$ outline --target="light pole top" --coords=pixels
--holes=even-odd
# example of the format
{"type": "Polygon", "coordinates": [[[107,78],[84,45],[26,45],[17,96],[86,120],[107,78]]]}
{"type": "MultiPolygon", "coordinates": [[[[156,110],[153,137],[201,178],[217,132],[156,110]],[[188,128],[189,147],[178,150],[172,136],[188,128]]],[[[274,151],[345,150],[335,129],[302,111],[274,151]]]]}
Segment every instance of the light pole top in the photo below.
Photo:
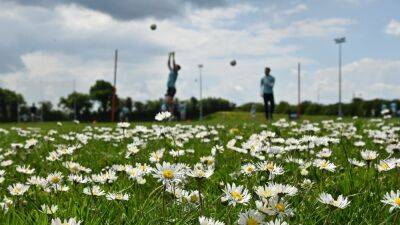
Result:
{"type": "Polygon", "coordinates": [[[346,43],[344,42],[346,42],[346,38],[344,37],[340,37],[342,38],[335,38],[334,40],[336,44],[346,43]]]}
{"type": "Polygon", "coordinates": [[[198,66],[199,68],[203,68],[203,64],[199,64],[198,66]]]}

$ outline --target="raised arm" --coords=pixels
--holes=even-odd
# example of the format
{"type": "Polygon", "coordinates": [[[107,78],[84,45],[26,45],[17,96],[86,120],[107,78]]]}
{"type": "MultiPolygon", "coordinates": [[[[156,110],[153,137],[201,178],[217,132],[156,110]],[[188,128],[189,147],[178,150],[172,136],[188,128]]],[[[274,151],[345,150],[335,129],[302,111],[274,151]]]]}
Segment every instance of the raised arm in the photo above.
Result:
{"type": "Polygon", "coordinates": [[[174,69],[176,65],[175,60],[175,52],[172,52],[172,57],[173,67],[174,69]]]}
{"type": "Polygon", "coordinates": [[[172,70],[173,68],[171,66],[171,59],[172,53],[169,53],[168,57],[168,61],[167,64],[169,69],[172,70]]]}

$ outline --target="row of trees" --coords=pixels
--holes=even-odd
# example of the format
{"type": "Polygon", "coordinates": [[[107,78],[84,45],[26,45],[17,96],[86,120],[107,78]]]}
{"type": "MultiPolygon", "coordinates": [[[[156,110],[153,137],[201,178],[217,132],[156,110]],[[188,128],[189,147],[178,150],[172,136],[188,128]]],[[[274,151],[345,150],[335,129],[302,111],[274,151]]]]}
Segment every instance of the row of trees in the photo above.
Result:
{"type": "MultiPolygon", "coordinates": [[[[10,90],[4,89],[0,89],[0,121],[5,122],[9,122],[21,120],[30,120],[59,121],[76,119],[80,121],[109,121],[111,113],[113,86],[109,82],[102,80],[98,80],[94,85],[90,87],[89,93],[74,92],[65,97],[61,97],[56,107],[49,101],[43,101],[38,103],[35,107],[37,111],[33,117],[32,110],[33,106],[27,105],[22,95],[16,93],[10,90]]],[[[154,120],[154,116],[160,111],[163,99],[149,100],[145,102],[133,101],[130,97],[124,98],[116,97],[116,115],[118,119],[123,107],[127,113],[126,117],[130,120],[147,121],[154,120]]],[[[201,101],[204,115],[210,114],[219,111],[231,111],[235,109],[235,104],[224,99],[218,98],[206,98],[201,101]]],[[[198,109],[200,101],[193,97],[188,100],[181,101],[178,99],[175,101],[185,105],[187,119],[197,119],[199,116],[198,109]]]]}
{"type": "MultiPolygon", "coordinates": [[[[355,98],[349,103],[343,103],[342,106],[343,115],[347,116],[351,116],[370,117],[379,116],[383,106],[385,106],[390,109],[390,105],[394,103],[398,106],[400,105],[400,100],[397,99],[393,100],[376,99],[370,100],[364,100],[360,98],[355,98]]],[[[315,103],[308,101],[303,101],[300,105],[300,113],[307,115],[327,115],[334,116],[338,114],[338,104],[323,104],[315,103]]],[[[282,114],[287,114],[291,112],[297,112],[297,105],[290,105],[288,102],[282,101],[275,107],[275,113],[282,114]]],[[[263,103],[246,103],[236,108],[236,110],[241,111],[250,111],[252,106],[255,105],[256,111],[259,112],[263,112],[264,108],[263,103]]]]}
{"type": "MultiPolygon", "coordinates": [[[[59,121],[76,119],[82,121],[109,121],[111,111],[113,86],[109,82],[102,80],[97,80],[94,85],[90,87],[89,93],[84,93],[74,92],[65,97],[61,97],[56,107],[49,101],[45,101],[37,103],[38,112],[40,119],[47,121],[59,121]]],[[[22,95],[9,90],[0,88],[0,121],[7,122],[32,119],[32,107],[27,105],[22,95]]],[[[160,111],[161,105],[164,99],[150,100],[145,102],[133,101],[130,97],[124,98],[117,97],[117,110],[117,119],[123,108],[127,113],[126,117],[130,120],[150,121],[154,119],[154,115],[160,111]]],[[[345,116],[364,116],[369,117],[378,115],[383,105],[389,105],[395,101],[400,106],[400,100],[395,100],[391,101],[382,99],[368,100],[368,101],[358,98],[354,98],[352,102],[343,104],[343,112],[345,116]]],[[[262,103],[248,103],[238,106],[227,100],[220,98],[207,98],[202,100],[203,110],[203,114],[206,115],[219,111],[246,111],[250,112],[251,108],[255,106],[257,112],[263,112],[263,107],[262,103]]],[[[332,104],[326,105],[305,101],[301,103],[301,114],[312,115],[337,115],[337,104],[332,104]]],[[[199,107],[200,103],[198,99],[193,97],[182,101],[176,100],[181,104],[185,105],[187,119],[197,119],[199,116],[199,107]]],[[[297,111],[297,106],[291,105],[287,102],[283,101],[276,105],[275,113],[284,114],[297,111]]]]}

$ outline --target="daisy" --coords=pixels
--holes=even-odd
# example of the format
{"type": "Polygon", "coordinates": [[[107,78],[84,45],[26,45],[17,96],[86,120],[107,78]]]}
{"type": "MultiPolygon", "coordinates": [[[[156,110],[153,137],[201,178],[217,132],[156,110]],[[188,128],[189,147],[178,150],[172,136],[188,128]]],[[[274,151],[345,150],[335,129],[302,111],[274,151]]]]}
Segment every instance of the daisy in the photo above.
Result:
{"type": "Polygon", "coordinates": [[[27,191],[28,191],[28,190],[30,186],[28,185],[23,184],[19,183],[16,183],[16,184],[8,186],[8,189],[11,195],[17,196],[21,196],[22,195],[27,191]]]}
{"type": "Polygon", "coordinates": [[[95,185],[96,186],[90,187],[86,187],[83,189],[83,193],[87,195],[97,196],[101,196],[105,195],[105,193],[100,187],[95,185]]]}
{"type": "Polygon", "coordinates": [[[164,184],[177,183],[181,182],[183,180],[184,172],[183,167],[179,164],[171,164],[167,162],[163,162],[163,164],[156,163],[156,169],[154,169],[153,173],[153,177],[157,178],[160,181],[164,184]]]}
{"type": "Polygon", "coordinates": [[[256,168],[253,164],[249,163],[244,165],[241,167],[241,173],[248,176],[252,175],[256,170],[256,168]]]}
{"type": "Polygon", "coordinates": [[[352,158],[347,160],[349,161],[349,163],[355,166],[359,167],[363,167],[367,164],[365,162],[352,158]]]}
{"type": "Polygon", "coordinates": [[[29,178],[28,179],[27,183],[31,185],[33,185],[41,187],[46,187],[48,182],[46,178],[38,177],[40,176],[33,176],[29,178]]]}
{"type": "Polygon", "coordinates": [[[225,225],[225,223],[223,222],[221,222],[217,220],[215,220],[211,218],[207,218],[203,216],[201,216],[200,215],[199,220],[200,225],[225,225]]]}
{"type": "Polygon", "coordinates": [[[41,204],[41,209],[40,211],[46,214],[53,214],[58,210],[58,206],[57,205],[53,205],[49,206],[45,204],[43,204],[42,206],[41,204]]]}
{"type": "Polygon", "coordinates": [[[127,201],[129,200],[129,196],[128,194],[116,193],[109,193],[106,195],[106,199],[108,200],[112,200],[127,201]]]}
{"type": "Polygon", "coordinates": [[[281,219],[277,219],[274,221],[270,221],[265,224],[266,225],[287,225],[289,224],[284,221],[279,220],[281,219]]]}
{"type": "Polygon", "coordinates": [[[258,171],[265,171],[269,173],[269,179],[273,179],[276,175],[282,175],[284,172],[284,170],[282,166],[278,165],[273,162],[263,161],[265,162],[258,163],[257,166],[258,171]]]}
{"type": "Polygon", "coordinates": [[[365,151],[361,151],[361,155],[364,160],[367,161],[371,161],[377,158],[379,155],[376,151],[366,150],[365,151]]]}
{"type": "Polygon", "coordinates": [[[30,169],[30,168],[29,164],[28,166],[20,166],[20,165],[16,167],[16,171],[24,174],[33,174],[35,170],[36,169],[30,169]]]}
{"type": "Polygon", "coordinates": [[[0,202],[0,208],[3,209],[6,214],[11,206],[12,208],[13,203],[14,202],[10,199],[6,197],[4,197],[3,201],[0,202]]]}
{"type": "Polygon", "coordinates": [[[81,221],[78,221],[74,218],[66,219],[63,221],[59,218],[55,218],[57,219],[52,219],[51,221],[51,225],[80,225],[81,223],[81,221]]]}
{"type": "MultiPolygon", "coordinates": [[[[200,196],[199,191],[195,190],[197,191],[187,192],[189,191],[183,191],[181,196],[185,198],[187,202],[194,204],[199,204],[200,202],[200,196]]],[[[203,198],[204,198],[203,194],[202,197],[203,198]]]]}
{"type": "Polygon", "coordinates": [[[269,184],[270,188],[273,189],[275,195],[282,196],[284,195],[293,196],[297,194],[298,190],[295,186],[293,186],[286,184],[274,183],[269,184]]]}
{"type": "Polygon", "coordinates": [[[389,194],[389,192],[385,194],[383,199],[380,201],[387,205],[389,205],[391,206],[389,210],[389,212],[393,212],[393,210],[398,209],[400,209],[400,190],[398,190],[395,192],[392,190],[389,194]]]}
{"type": "Polygon", "coordinates": [[[323,149],[315,155],[318,157],[321,158],[329,158],[331,156],[332,152],[332,151],[327,148],[325,148],[323,149]]]}
{"type": "Polygon", "coordinates": [[[200,158],[200,161],[208,166],[213,166],[215,162],[215,158],[212,156],[204,156],[200,158]]]}
{"type": "Polygon", "coordinates": [[[246,205],[250,201],[251,197],[251,195],[246,188],[245,188],[241,185],[236,186],[236,184],[234,183],[232,184],[227,184],[224,190],[222,191],[226,194],[221,199],[223,202],[228,201],[228,204],[231,205],[235,206],[238,203],[246,205]]]}
{"type": "Polygon", "coordinates": [[[336,167],[334,164],[324,159],[315,159],[313,163],[314,166],[322,170],[326,170],[332,172],[334,172],[336,167]]]}
{"type": "Polygon", "coordinates": [[[262,225],[266,223],[264,221],[265,217],[265,216],[256,210],[250,209],[249,211],[243,212],[239,214],[238,225],[262,225]]]}
{"type": "Polygon", "coordinates": [[[131,124],[128,122],[119,122],[118,124],[117,122],[117,127],[120,128],[125,129],[129,128],[131,124]]]}
{"type": "Polygon", "coordinates": [[[320,194],[318,200],[319,201],[322,203],[334,206],[335,207],[342,209],[346,208],[350,203],[352,201],[349,201],[347,197],[344,197],[341,195],[338,196],[337,200],[333,199],[332,195],[327,193],[324,193],[324,192],[320,194]]]}
{"type": "Polygon", "coordinates": [[[137,147],[136,143],[130,143],[132,144],[128,144],[127,147],[127,153],[125,154],[125,158],[129,158],[131,155],[135,155],[139,152],[139,148],[137,147]]]}
{"type": "Polygon", "coordinates": [[[63,176],[61,172],[56,172],[49,174],[47,177],[47,181],[52,184],[58,184],[62,182],[63,176]]]}
{"type": "Polygon", "coordinates": [[[170,112],[166,111],[164,112],[160,112],[156,114],[155,119],[157,121],[163,121],[168,119],[173,115],[170,112]]]}
{"type": "Polygon", "coordinates": [[[271,197],[276,195],[275,190],[274,188],[269,185],[264,185],[266,186],[259,186],[255,187],[255,192],[260,198],[264,198],[267,199],[271,197]]]}
{"type": "Polygon", "coordinates": [[[199,164],[195,164],[194,168],[192,170],[188,170],[187,173],[188,176],[196,178],[203,178],[208,179],[214,172],[214,168],[210,167],[206,167],[201,164],[197,163],[199,164]]]}
{"type": "Polygon", "coordinates": [[[159,149],[161,150],[158,150],[155,152],[150,153],[150,159],[149,157],[150,162],[156,163],[157,162],[161,162],[159,161],[163,158],[164,152],[166,150],[162,149],[159,149]]]}
{"type": "Polygon", "coordinates": [[[263,199],[261,200],[263,201],[256,201],[256,206],[258,210],[262,212],[271,216],[273,216],[277,215],[282,217],[283,216],[291,217],[294,215],[293,211],[290,207],[290,205],[284,198],[280,198],[277,196],[273,197],[268,199],[269,200],[263,199]]]}
{"type": "Polygon", "coordinates": [[[393,169],[396,168],[396,163],[393,163],[393,161],[385,160],[381,160],[376,166],[376,167],[378,171],[379,172],[388,171],[393,169]]]}

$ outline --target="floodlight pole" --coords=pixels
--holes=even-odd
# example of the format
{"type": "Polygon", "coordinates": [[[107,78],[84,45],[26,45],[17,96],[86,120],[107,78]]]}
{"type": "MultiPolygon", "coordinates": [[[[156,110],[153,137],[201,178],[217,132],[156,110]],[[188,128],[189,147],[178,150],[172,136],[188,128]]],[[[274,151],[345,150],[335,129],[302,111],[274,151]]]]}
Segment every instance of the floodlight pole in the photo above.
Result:
{"type": "Polygon", "coordinates": [[[202,96],[202,72],[203,64],[200,64],[198,65],[199,69],[199,97],[200,95],[199,104],[199,116],[200,120],[203,120],[203,113],[202,96]]]}
{"type": "Polygon", "coordinates": [[[298,119],[300,117],[301,105],[301,75],[300,77],[301,73],[301,65],[302,64],[298,63],[298,100],[297,115],[298,119]]]}
{"type": "Polygon", "coordinates": [[[75,95],[74,98],[74,120],[77,120],[77,104],[76,100],[77,96],[76,91],[76,83],[74,78],[73,83],[73,94],[75,95]]]}
{"type": "Polygon", "coordinates": [[[339,61],[338,68],[339,92],[339,97],[338,112],[338,116],[341,117],[343,116],[342,107],[342,43],[344,43],[346,42],[346,38],[344,37],[340,37],[342,38],[337,38],[335,39],[335,43],[338,44],[339,50],[339,61]]]}
{"type": "Polygon", "coordinates": [[[113,90],[112,97],[112,107],[111,118],[111,122],[114,122],[115,120],[115,114],[116,108],[115,110],[116,104],[116,88],[117,70],[118,52],[117,48],[115,51],[114,66],[114,78],[113,87],[112,92],[113,90]]]}

